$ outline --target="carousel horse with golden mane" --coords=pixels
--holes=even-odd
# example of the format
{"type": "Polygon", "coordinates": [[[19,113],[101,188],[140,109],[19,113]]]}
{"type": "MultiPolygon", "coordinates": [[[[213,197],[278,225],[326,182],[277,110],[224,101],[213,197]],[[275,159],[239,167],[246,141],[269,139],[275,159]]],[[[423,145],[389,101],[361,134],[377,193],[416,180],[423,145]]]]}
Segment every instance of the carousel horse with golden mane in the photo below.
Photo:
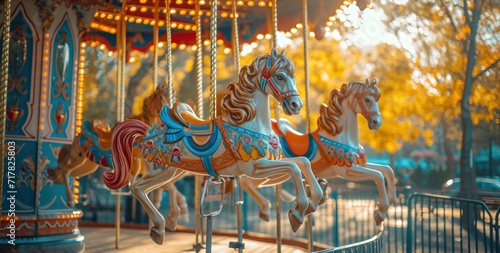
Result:
{"type": "Polygon", "coordinates": [[[302,225],[305,216],[316,210],[323,193],[311,170],[310,163],[306,158],[298,157],[283,158],[278,136],[274,133],[271,124],[269,94],[281,103],[285,114],[294,115],[300,112],[302,105],[294,80],[294,65],[283,52],[279,55],[273,48],[272,53],[255,58],[252,63],[241,68],[238,81],[229,83],[222,101],[223,115],[207,120],[199,119],[191,108],[185,103],[175,103],[172,108],[164,107],[160,113],[161,122],[150,126],[139,120],[127,120],[118,124],[112,133],[112,156],[114,171],[104,173],[103,178],[106,185],[112,189],[119,189],[127,185],[131,167],[132,148],[139,146],[143,158],[147,165],[147,172],[129,186],[130,190],[146,210],[153,225],[150,229],[150,237],[157,244],[163,244],[166,224],[169,228],[175,228],[177,222],[171,219],[166,221],[147,197],[149,192],[169,182],[185,171],[200,175],[207,175],[214,178],[223,177],[232,177],[245,175],[254,178],[273,178],[292,177],[296,192],[296,205],[287,213],[294,233],[302,225]],[[308,199],[302,180],[303,174],[311,188],[311,195],[308,199]]]}
{"type": "MultiPolygon", "coordinates": [[[[73,207],[74,203],[74,194],[71,188],[69,177],[82,177],[90,174],[96,171],[99,166],[112,169],[111,152],[111,139],[112,131],[108,123],[102,120],[95,119],[91,121],[84,121],[82,125],[82,130],[80,134],[76,136],[72,143],[61,147],[58,156],[58,164],[56,168],[50,168],[47,170],[49,178],[53,180],[56,184],[65,184],[66,188],[67,202],[68,207],[73,207]]],[[[162,87],[158,86],[152,95],[148,97],[144,100],[141,114],[130,117],[139,120],[149,125],[159,121],[159,112],[162,107],[167,104],[167,96],[166,90],[162,87]]],[[[187,205],[185,197],[178,192],[173,182],[163,186],[162,189],[169,191],[171,198],[171,210],[180,208],[180,214],[188,213],[187,205]]],[[[144,173],[145,169],[145,165],[143,161],[140,157],[140,149],[134,149],[133,164],[131,172],[130,182],[134,182],[138,176],[144,173]]],[[[154,195],[155,206],[159,208],[161,201],[161,191],[154,195]]],[[[171,211],[172,217],[179,214],[175,211],[171,211]]]]}
{"type": "MultiPolygon", "coordinates": [[[[289,121],[285,119],[273,120],[273,129],[279,136],[284,155],[288,157],[304,156],[309,159],[315,176],[319,178],[333,178],[338,177],[353,181],[363,181],[370,180],[376,183],[379,195],[379,200],[374,216],[377,227],[385,219],[389,206],[396,200],[394,174],[392,167],[371,163],[367,163],[363,148],[360,144],[358,136],[358,123],[357,114],[361,114],[366,118],[370,129],[375,130],[381,126],[382,120],[378,105],[378,101],[380,97],[380,91],[376,84],[376,78],[369,82],[353,82],[342,85],[341,89],[332,90],[328,104],[322,104],[320,110],[320,116],[318,120],[318,129],[308,134],[299,133],[292,128],[289,121]]],[[[269,209],[270,203],[256,188],[283,183],[287,179],[273,180],[265,180],[243,177],[241,181],[242,187],[260,204],[260,217],[264,220],[269,221],[269,209]]]]}

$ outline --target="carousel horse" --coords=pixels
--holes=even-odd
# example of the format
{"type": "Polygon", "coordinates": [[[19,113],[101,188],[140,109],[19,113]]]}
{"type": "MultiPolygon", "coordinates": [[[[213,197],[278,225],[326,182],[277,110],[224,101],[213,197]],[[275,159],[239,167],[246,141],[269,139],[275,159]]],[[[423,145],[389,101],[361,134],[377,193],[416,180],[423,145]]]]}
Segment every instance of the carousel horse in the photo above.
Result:
{"type": "Polygon", "coordinates": [[[168,182],[184,171],[200,175],[207,175],[214,178],[246,175],[255,178],[269,178],[292,177],[296,192],[296,206],[289,211],[288,216],[292,229],[295,233],[304,221],[304,216],[316,210],[323,193],[311,170],[310,163],[305,157],[283,158],[278,137],[274,132],[271,125],[269,94],[281,103],[284,113],[288,115],[297,115],[303,106],[295,85],[293,64],[283,52],[279,54],[273,49],[271,54],[258,57],[250,64],[241,68],[238,81],[229,83],[222,101],[223,115],[209,120],[199,119],[191,108],[185,103],[175,103],[172,108],[164,107],[160,113],[161,122],[150,126],[138,120],[127,120],[118,124],[113,131],[112,140],[112,158],[114,165],[114,171],[104,173],[103,178],[106,185],[112,189],[119,189],[127,184],[131,165],[132,147],[141,146],[142,155],[147,165],[147,172],[130,186],[130,190],[143,206],[153,224],[150,230],[150,237],[157,244],[163,244],[166,224],[169,228],[176,225],[174,220],[165,220],[147,197],[149,192],[168,182]],[[311,198],[307,196],[302,180],[302,172],[311,187],[311,198]]]}
{"type": "MultiPolygon", "coordinates": [[[[53,180],[56,184],[65,184],[66,188],[67,204],[70,209],[74,204],[74,194],[71,189],[69,177],[82,177],[90,174],[96,171],[99,166],[112,169],[111,154],[111,129],[108,123],[102,120],[96,119],[90,121],[84,121],[82,125],[82,132],[73,140],[72,144],[62,146],[58,155],[58,164],[56,168],[47,170],[49,178],[53,180]]],[[[159,112],[162,107],[167,104],[167,96],[164,88],[158,86],[154,93],[144,100],[143,106],[141,114],[130,117],[142,121],[149,125],[159,121],[159,112]]],[[[188,213],[188,209],[185,197],[177,191],[173,182],[163,186],[162,189],[169,191],[171,198],[171,210],[176,210],[180,207],[180,214],[188,213]]],[[[134,154],[133,163],[133,168],[131,172],[130,182],[134,182],[139,175],[144,173],[145,169],[145,165],[140,156],[140,150],[136,149],[134,154]]],[[[159,208],[162,199],[161,192],[157,192],[154,196],[155,207],[159,208]]],[[[179,214],[175,211],[171,211],[171,217],[179,214]]]]}
{"type": "MultiPolygon", "coordinates": [[[[376,78],[370,82],[353,82],[342,85],[341,89],[334,89],[331,93],[328,105],[322,104],[318,121],[318,129],[310,134],[303,134],[292,129],[289,121],[285,119],[273,120],[273,129],[279,136],[284,156],[289,157],[303,156],[309,158],[315,176],[319,178],[333,178],[338,177],[353,181],[364,181],[369,180],[374,181],[378,189],[379,201],[374,216],[377,227],[385,219],[389,206],[396,201],[394,173],[391,167],[372,163],[367,163],[362,146],[360,146],[358,135],[358,125],[357,114],[361,114],[367,119],[369,128],[375,130],[381,126],[382,118],[379,111],[378,102],[380,95],[380,91],[376,84],[376,78]],[[387,190],[385,183],[384,178],[387,182],[387,190]]],[[[256,188],[283,183],[287,178],[281,180],[265,180],[242,177],[241,181],[242,187],[260,204],[260,217],[264,220],[269,221],[269,209],[270,203],[256,188]]]]}

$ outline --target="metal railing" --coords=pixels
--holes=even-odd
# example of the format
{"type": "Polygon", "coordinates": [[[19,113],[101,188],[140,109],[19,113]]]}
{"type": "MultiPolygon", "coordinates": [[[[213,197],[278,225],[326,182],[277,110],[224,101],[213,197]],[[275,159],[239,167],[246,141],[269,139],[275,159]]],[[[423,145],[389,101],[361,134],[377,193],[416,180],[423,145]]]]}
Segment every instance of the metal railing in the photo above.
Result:
{"type": "MultiPolygon", "coordinates": [[[[313,226],[313,240],[316,246],[328,250],[322,252],[482,252],[493,252],[500,253],[499,238],[499,228],[500,210],[493,216],[484,202],[427,194],[412,194],[410,189],[399,189],[397,201],[390,208],[382,230],[376,226],[372,218],[378,196],[374,185],[345,183],[339,184],[335,181],[327,191],[329,199],[312,214],[313,226]]],[[[88,196],[84,199],[85,205],[77,206],[85,212],[82,221],[115,223],[114,207],[115,198],[91,178],[81,178],[81,192],[88,196]],[[86,185],[85,180],[91,180],[86,185]]],[[[276,238],[276,228],[275,193],[273,187],[258,189],[272,204],[269,223],[259,219],[259,208],[256,202],[244,193],[243,218],[242,224],[245,233],[255,233],[270,238],[276,238]]],[[[130,196],[123,196],[121,219],[121,223],[148,224],[147,216],[140,205],[130,196]]],[[[179,225],[188,228],[194,228],[194,180],[188,177],[176,183],[178,190],[188,198],[189,213],[181,218],[179,225]]],[[[231,203],[231,198],[227,196],[221,214],[213,218],[213,229],[221,231],[236,231],[236,212],[231,203]]],[[[281,235],[282,239],[307,240],[305,224],[295,234],[291,230],[286,213],[295,203],[281,202],[281,235]]],[[[169,196],[165,192],[160,212],[165,215],[169,214],[169,196]]],[[[294,193],[292,182],[286,182],[282,188],[294,193]]]]}
{"type": "Polygon", "coordinates": [[[480,201],[457,198],[453,198],[440,195],[424,194],[413,194],[408,201],[408,219],[406,252],[499,252],[498,227],[498,211],[495,220],[485,203],[480,201]]]}

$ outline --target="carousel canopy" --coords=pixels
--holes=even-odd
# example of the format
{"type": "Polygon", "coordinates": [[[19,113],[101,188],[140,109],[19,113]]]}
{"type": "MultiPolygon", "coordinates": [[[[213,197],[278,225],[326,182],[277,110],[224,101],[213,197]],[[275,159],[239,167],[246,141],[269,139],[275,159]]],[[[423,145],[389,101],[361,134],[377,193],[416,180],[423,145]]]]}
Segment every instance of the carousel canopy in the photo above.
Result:
{"type": "MultiPolygon", "coordinates": [[[[155,23],[159,28],[159,41],[166,41],[166,10],[165,1],[145,0],[130,0],[126,1],[110,0],[104,0],[97,5],[97,9],[93,18],[90,23],[90,28],[81,36],[84,42],[97,41],[104,44],[111,50],[116,50],[116,33],[119,22],[123,15],[126,20],[126,36],[129,49],[144,51],[148,49],[153,43],[155,23]]],[[[249,43],[262,38],[271,33],[270,26],[272,1],[266,0],[260,1],[244,0],[236,1],[237,6],[238,28],[240,43],[249,43]]],[[[170,0],[170,23],[172,38],[172,45],[194,45],[196,41],[196,0],[170,0]]],[[[321,39],[324,34],[325,27],[330,18],[350,4],[356,3],[362,11],[369,4],[370,0],[349,1],[345,0],[331,0],[321,1],[313,0],[308,2],[308,21],[310,31],[314,32],[316,38],[321,39]]],[[[300,1],[292,0],[277,0],[278,31],[286,31],[302,27],[302,5],[300,1]]],[[[232,8],[233,0],[223,1],[217,1],[218,5],[217,15],[218,43],[231,47],[233,13],[232,8]]],[[[199,0],[200,14],[202,18],[202,39],[209,40],[209,28],[211,11],[210,1],[199,0]]]]}

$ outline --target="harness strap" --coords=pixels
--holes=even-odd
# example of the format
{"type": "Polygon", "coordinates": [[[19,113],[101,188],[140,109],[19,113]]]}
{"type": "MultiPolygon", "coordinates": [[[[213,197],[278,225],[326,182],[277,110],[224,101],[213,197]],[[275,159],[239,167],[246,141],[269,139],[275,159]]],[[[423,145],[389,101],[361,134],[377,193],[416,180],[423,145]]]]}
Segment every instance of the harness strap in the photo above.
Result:
{"type": "Polygon", "coordinates": [[[322,155],[322,156],[326,158],[329,164],[332,162],[332,159],[328,153],[325,149],[325,148],[322,143],[319,136],[319,132],[318,130],[311,133],[311,135],[317,144],[318,148],[320,151],[322,155]]]}
{"type": "Polygon", "coordinates": [[[227,132],[224,125],[224,120],[223,122],[222,117],[219,116],[219,117],[214,118],[214,121],[217,126],[222,134],[222,138],[225,144],[226,148],[230,153],[232,157],[236,160],[241,160],[240,156],[239,155],[236,151],[235,149],[234,151],[227,135],[227,132]]]}
{"type": "Polygon", "coordinates": [[[266,65],[262,72],[262,76],[260,84],[260,86],[263,92],[265,89],[268,83],[270,87],[277,96],[278,96],[280,104],[285,98],[292,96],[299,96],[299,93],[296,91],[291,91],[283,93],[282,93],[276,85],[271,78],[271,73],[269,68],[271,67],[271,58],[268,58],[266,65]]]}
{"type": "Polygon", "coordinates": [[[366,118],[376,115],[380,115],[381,114],[374,111],[372,112],[367,112],[367,111],[363,103],[362,102],[362,98],[366,93],[366,92],[364,93],[357,93],[355,97],[362,112],[361,114],[366,118]]]}

